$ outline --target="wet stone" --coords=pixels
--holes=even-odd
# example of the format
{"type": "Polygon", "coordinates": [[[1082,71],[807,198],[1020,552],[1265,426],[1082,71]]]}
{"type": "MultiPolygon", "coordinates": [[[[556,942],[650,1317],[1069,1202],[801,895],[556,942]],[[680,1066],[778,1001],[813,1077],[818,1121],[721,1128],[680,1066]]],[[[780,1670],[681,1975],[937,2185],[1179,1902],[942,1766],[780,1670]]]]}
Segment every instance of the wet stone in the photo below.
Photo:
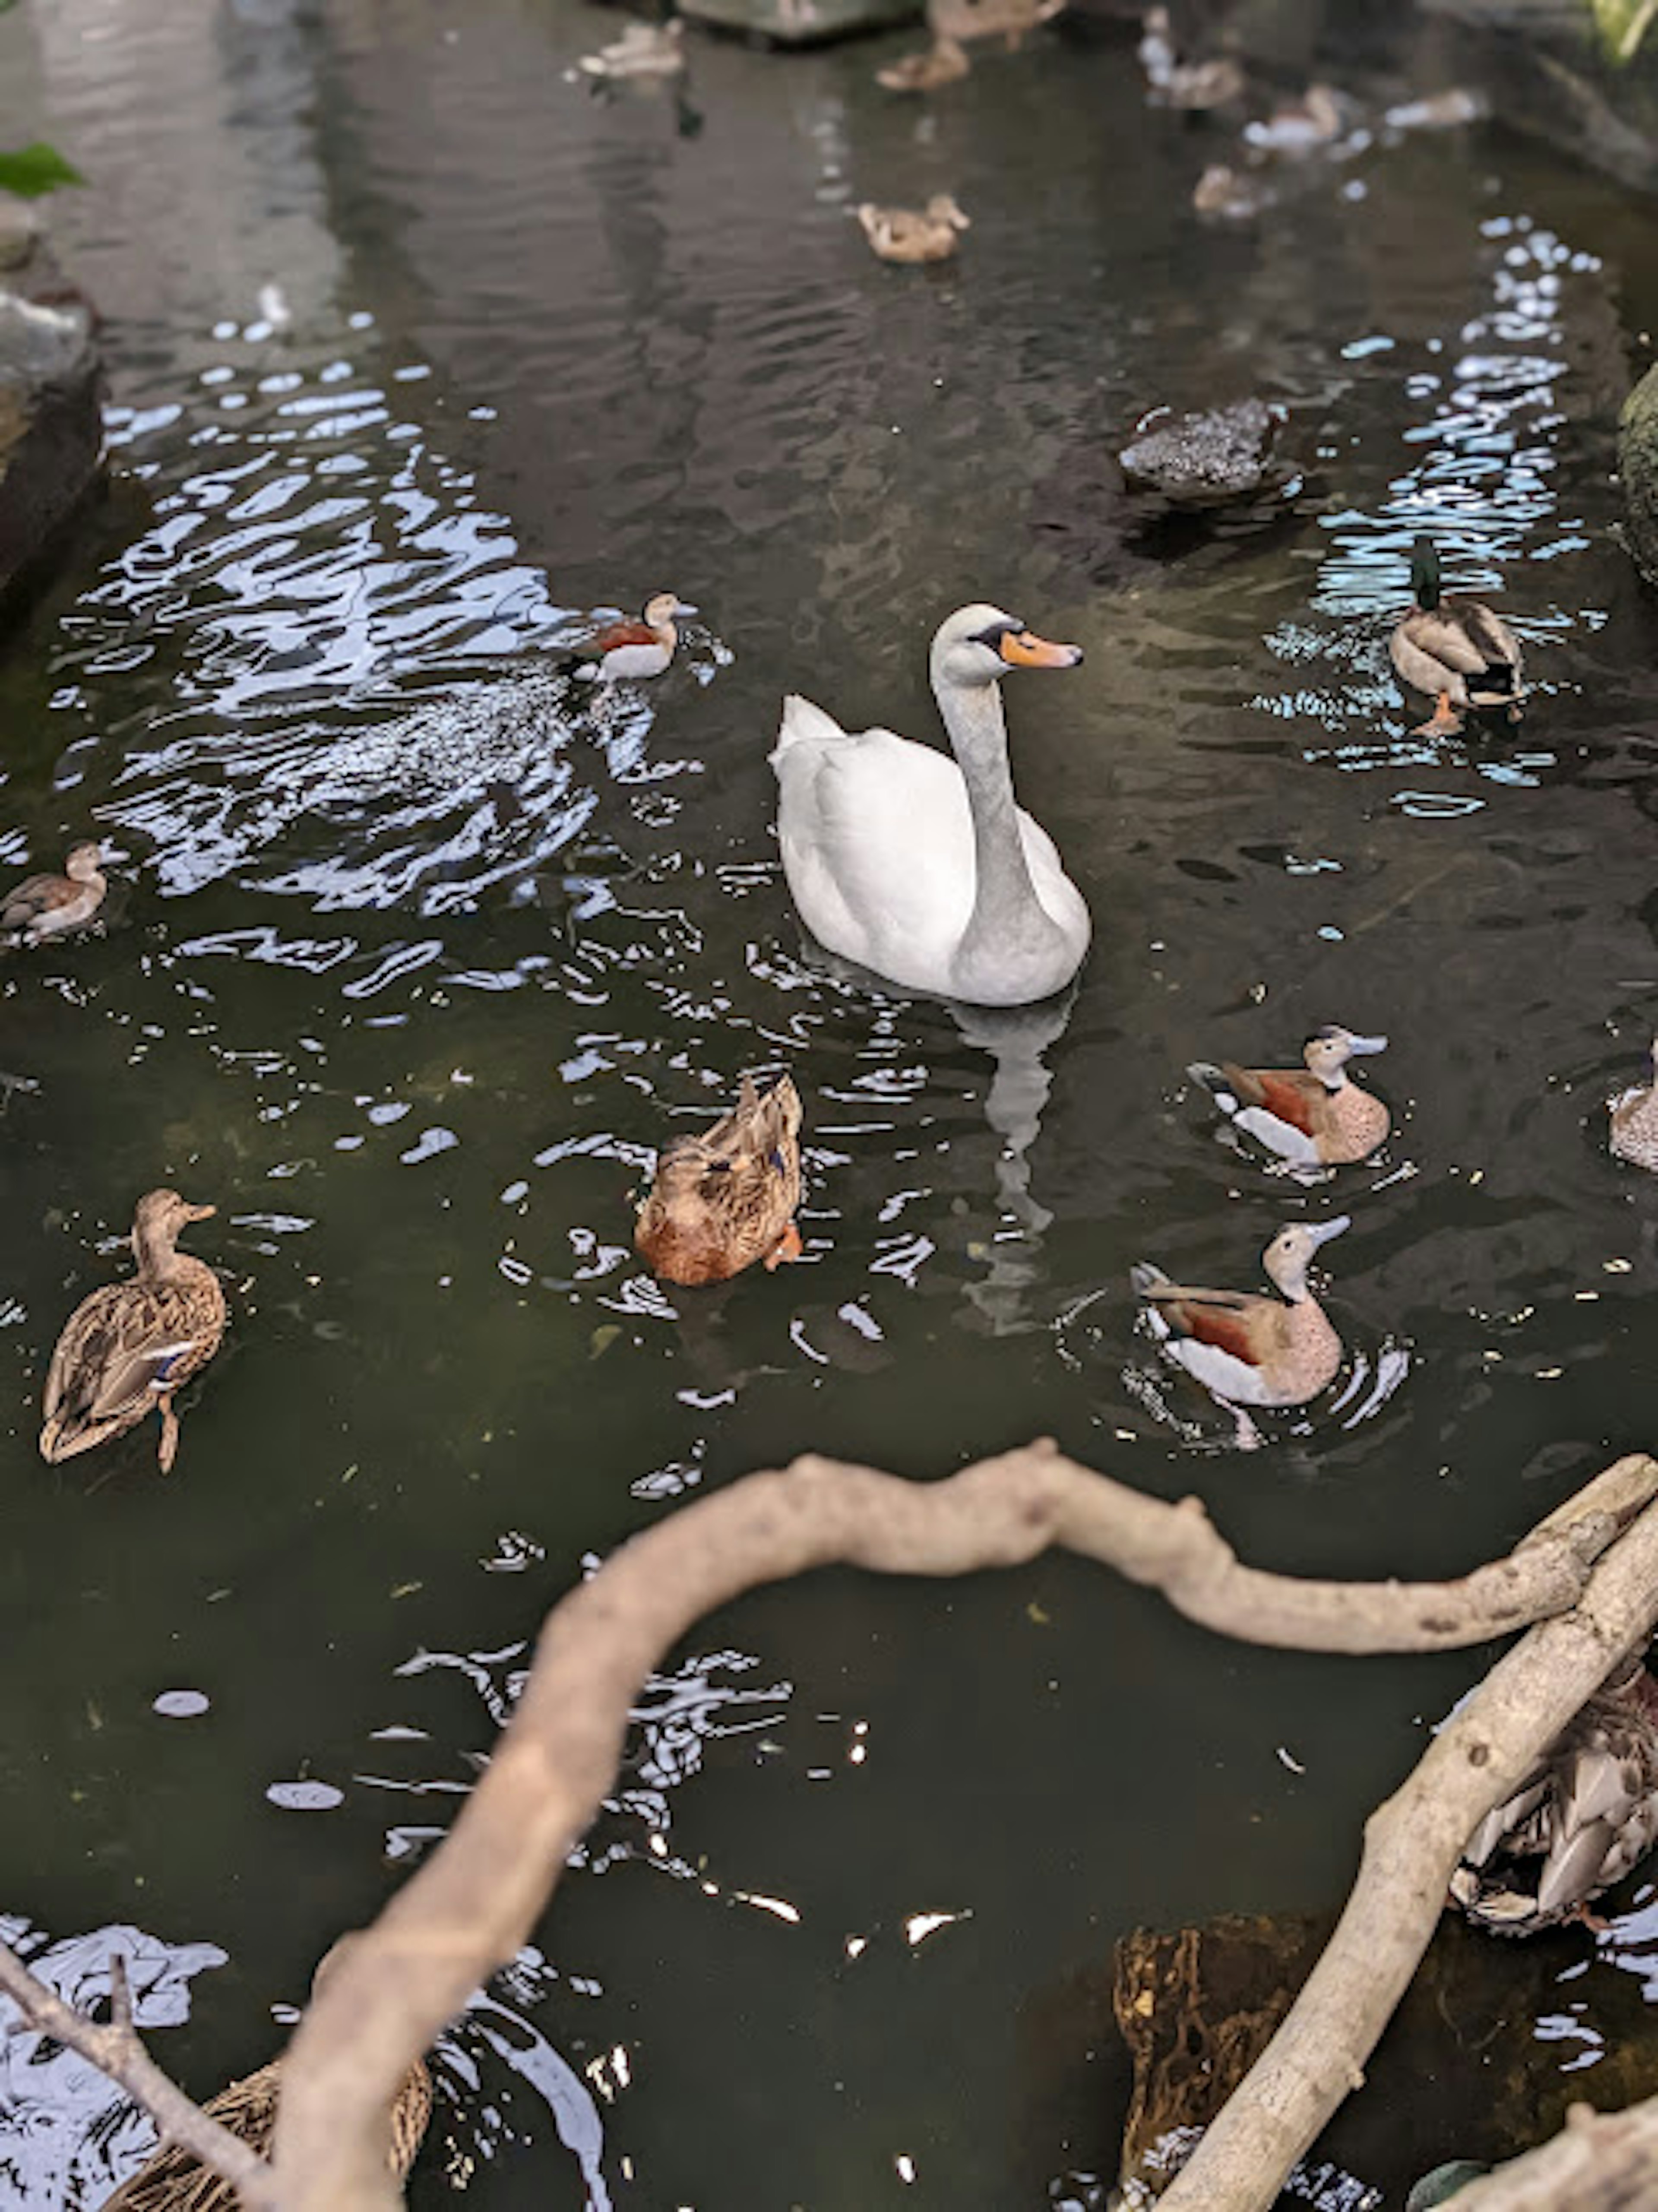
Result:
{"type": "Polygon", "coordinates": [[[777,45],[794,46],[822,43],[862,33],[884,31],[920,21],[923,10],[919,0],[681,0],[682,14],[729,29],[744,31],[777,45]]]}
{"type": "Polygon", "coordinates": [[[1657,364],[1641,379],[1625,404],[1619,421],[1618,464],[1625,507],[1625,537],[1632,557],[1648,582],[1658,587],[1658,368],[1657,364]]]}
{"type": "Polygon", "coordinates": [[[101,362],[90,305],[64,281],[39,239],[32,210],[0,200],[0,603],[20,580],[34,574],[64,526],[102,476],[101,362]]]}
{"type": "Polygon", "coordinates": [[[1120,465],[1131,489],[1156,494],[1174,506],[1190,508],[1222,507],[1272,488],[1276,476],[1272,452],[1285,415],[1283,408],[1250,397],[1216,409],[1179,414],[1159,409],[1141,419],[1133,440],[1119,453],[1120,465]]]}

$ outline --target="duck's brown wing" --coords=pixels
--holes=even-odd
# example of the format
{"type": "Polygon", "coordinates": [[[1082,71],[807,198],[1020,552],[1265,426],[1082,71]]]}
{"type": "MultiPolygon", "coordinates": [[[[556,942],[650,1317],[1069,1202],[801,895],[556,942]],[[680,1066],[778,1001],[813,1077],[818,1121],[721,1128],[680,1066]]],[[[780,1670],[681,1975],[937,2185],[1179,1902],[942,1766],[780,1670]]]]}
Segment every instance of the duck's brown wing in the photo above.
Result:
{"type": "Polygon", "coordinates": [[[1276,1300],[1249,1293],[1237,1293],[1170,1284],[1156,1284],[1141,1291],[1175,1334],[1206,1344],[1252,1368],[1262,1364],[1274,1342],[1286,1310],[1276,1300]]]}
{"type": "Polygon", "coordinates": [[[42,1450],[50,1460],[66,1458],[135,1425],[154,1407],[159,1389],[177,1388],[210,1358],[223,1332],[222,1298],[215,1280],[210,1297],[196,1285],[131,1282],[105,1286],[84,1299],[66,1324],[53,1353],[43,1395],[42,1450]]]}
{"type": "Polygon", "coordinates": [[[21,928],[49,912],[69,903],[86,888],[64,877],[41,873],[24,880],[5,895],[3,906],[0,906],[0,927],[21,928]]]}
{"type": "Polygon", "coordinates": [[[1242,1104],[1263,1108],[1276,1118],[1311,1136],[1315,1133],[1315,1111],[1325,1088],[1305,1070],[1252,1070],[1224,1062],[1222,1073],[1242,1104]]]}
{"type": "Polygon", "coordinates": [[[582,650],[586,655],[601,656],[613,650],[631,646],[651,646],[660,642],[650,627],[640,620],[618,622],[600,630],[587,641],[582,650]]]}
{"type": "MultiPolygon", "coordinates": [[[[1437,666],[1467,677],[1482,675],[1488,665],[1485,652],[1466,633],[1463,622],[1454,604],[1448,602],[1435,611],[1418,610],[1405,618],[1394,633],[1395,647],[1413,648],[1437,666]]],[[[1400,650],[1394,653],[1396,666],[1400,664],[1400,650]]]]}

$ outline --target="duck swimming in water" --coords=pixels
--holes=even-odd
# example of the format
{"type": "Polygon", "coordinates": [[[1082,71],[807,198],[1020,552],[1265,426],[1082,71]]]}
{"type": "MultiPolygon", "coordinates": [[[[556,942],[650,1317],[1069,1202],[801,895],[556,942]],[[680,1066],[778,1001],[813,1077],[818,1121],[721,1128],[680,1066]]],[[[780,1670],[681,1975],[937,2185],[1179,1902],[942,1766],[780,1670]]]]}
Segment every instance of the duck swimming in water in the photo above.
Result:
{"type": "Polygon", "coordinates": [[[86,927],[95,916],[106,896],[107,884],[102,871],[104,854],[100,842],[90,841],[77,843],[68,851],[64,875],[45,872],[28,877],[0,898],[0,940],[14,947],[32,946],[86,927]]]}
{"type": "Polygon", "coordinates": [[[1484,603],[1461,594],[1442,595],[1438,555],[1430,537],[1419,533],[1414,540],[1411,574],[1414,607],[1395,625],[1388,646],[1393,665],[1406,686],[1436,699],[1435,714],[1412,734],[1429,736],[1455,734],[1462,728],[1462,713],[1503,713],[1511,722],[1519,719],[1522,661],[1521,647],[1504,621],[1484,603]]]}
{"type": "Polygon", "coordinates": [[[799,1138],[803,1111],[793,1081],[786,1074],[762,1092],[750,1077],[744,1077],[735,1109],[703,1133],[681,1136],[662,1150],[652,1188],[638,1215],[635,1242],[639,1251],[658,1278],[689,1287],[729,1279],[759,1260],[770,1270],[801,1255],[802,1243],[793,1221],[802,1188],[799,1138]]]}
{"type": "Polygon", "coordinates": [[[1570,1918],[1585,1918],[1588,1902],[1632,1870],[1658,1841],[1658,1684],[1641,1657],[1628,1661],[1584,1705],[1509,1799],[1490,1813],[1471,1838],[1450,1883],[1451,1897],[1475,1923],[1501,1935],[1525,1935],[1570,1918]]]}
{"type": "Polygon", "coordinates": [[[771,760],[780,784],[778,828],[786,877],[803,922],[824,947],[900,987],[988,1007],[1034,1004],[1062,990],[1080,967],[1090,939],[1090,915],[1049,836],[1015,803],[999,685],[1011,671],[1072,669],[1083,659],[1080,647],[1042,641],[1017,617],[984,603],[955,611],[937,630],[929,655],[932,688],[955,758],[878,727],[853,734],[804,697],[788,697],[771,760]]]}
{"type": "Polygon", "coordinates": [[[1141,1261],[1131,1270],[1132,1288],[1146,1303],[1150,1321],[1165,1358],[1181,1368],[1238,1419],[1238,1442],[1247,1447],[1260,1442],[1259,1433],[1240,1410],[1243,1407],[1284,1407],[1304,1404],[1329,1385],[1340,1368],[1341,1340],[1307,1283],[1307,1268],[1315,1250],[1350,1226],[1349,1217],[1340,1216],[1322,1224],[1291,1224],[1280,1230],[1263,1252],[1263,1268],[1283,1297],[1177,1285],[1156,1266],[1141,1261]]]}
{"type": "Polygon", "coordinates": [[[861,203],[854,210],[872,250],[883,259],[892,263],[914,264],[938,262],[951,258],[958,249],[959,234],[970,228],[970,221],[950,194],[934,194],[922,211],[861,203]]]}
{"type": "Polygon", "coordinates": [[[1384,1101],[1349,1080],[1346,1066],[1352,1056],[1378,1054],[1388,1047],[1386,1036],[1363,1036],[1333,1024],[1319,1029],[1306,1041],[1302,1069],[1250,1069],[1233,1064],[1193,1063],[1187,1073],[1210,1090],[1224,1113],[1238,1127],[1279,1158],[1299,1168],[1360,1162],[1377,1149],[1388,1133],[1391,1115],[1384,1101]]]}
{"type": "Polygon", "coordinates": [[[678,643],[677,618],[695,615],[697,609],[665,590],[647,599],[638,620],[614,622],[597,632],[566,663],[579,678],[605,684],[654,678],[665,672],[672,662],[678,643]]]}
{"type": "Polygon", "coordinates": [[[157,1458],[162,1473],[169,1472],[177,1452],[179,1426],[171,1402],[175,1395],[215,1354],[225,1332],[227,1304],[217,1276],[206,1262],[176,1249],[177,1235],[186,1224],[214,1216],[213,1205],[191,1205],[165,1187],[149,1192],[137,1203],[131,1237],[138,1268],[134,1278],[96,1289],[78,1304],[60,1334],[46,1382],[39,1450],[52,1464],[89,1450],[159,1412],[161,1427],[157,1458]]]}
{"type": "Polygon", "coordinates": [[[1634,1086],[1610,1102],[1610,1147],[1614,1155],[1650,1171],[1658,1171],[1658,1037],[1651,1047],[1655,1080],[1649,1085],[1634,1086]]]}

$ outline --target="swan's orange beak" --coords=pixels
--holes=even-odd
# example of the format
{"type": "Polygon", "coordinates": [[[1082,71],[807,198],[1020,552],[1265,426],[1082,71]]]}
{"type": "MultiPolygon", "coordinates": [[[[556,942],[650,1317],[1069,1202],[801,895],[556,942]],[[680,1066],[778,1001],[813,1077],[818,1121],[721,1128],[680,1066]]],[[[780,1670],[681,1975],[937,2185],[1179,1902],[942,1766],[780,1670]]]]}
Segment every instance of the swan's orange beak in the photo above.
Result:
{"type": "Polygon", "coordinates": [[[1011,666],[1023,668],[1071,668],[1079,664],[1084,657],[1081,647],[1076,645],[1051,642],[1027,631],[1005,631],[999,641],[998,650],[1004,661],[1011,666]]]}

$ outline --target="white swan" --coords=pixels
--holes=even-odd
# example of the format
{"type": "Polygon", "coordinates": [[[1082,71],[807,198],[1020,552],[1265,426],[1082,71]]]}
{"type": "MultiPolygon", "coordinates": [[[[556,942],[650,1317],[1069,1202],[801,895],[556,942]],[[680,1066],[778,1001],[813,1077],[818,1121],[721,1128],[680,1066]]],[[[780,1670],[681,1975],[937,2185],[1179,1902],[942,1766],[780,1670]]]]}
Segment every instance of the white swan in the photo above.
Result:
{"type": "Polygon", "coordinates": [[[956,757],[878,728],[850,734],[805,698],[788,696],[771,761],[780,785],[778,824],[786,876],[803,921],[825,947],[901,986],[986,1006],[1030,1004],[1060,991],[1083,963],[1091,935],[1087,905],[1066,874],[1052,838],[1014,802],[999,680],[1011,668],[1069,668],[1082,660],[1081,648],[1035,638],[1018,620],[988,605],[973,605],[957,611],[938,629],[929,656],[932,687],[956,757]]]}

